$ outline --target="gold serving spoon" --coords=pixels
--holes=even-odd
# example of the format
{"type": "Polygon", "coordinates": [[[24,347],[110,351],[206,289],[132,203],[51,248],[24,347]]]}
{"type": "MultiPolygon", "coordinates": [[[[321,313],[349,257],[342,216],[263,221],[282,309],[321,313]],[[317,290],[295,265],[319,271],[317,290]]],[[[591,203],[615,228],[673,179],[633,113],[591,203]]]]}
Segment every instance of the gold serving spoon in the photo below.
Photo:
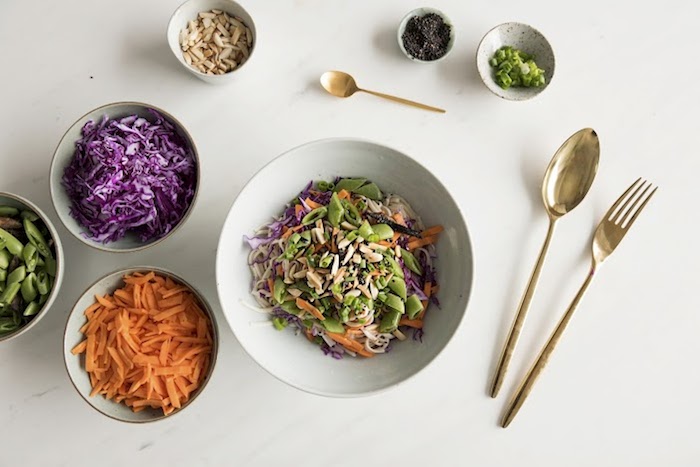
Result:
{"type": "Polygon", "coordinates": [[[638,179],[626,190],[605,215],[596,229],[592,243],[592,262],[591,269],[578,292],[540,353],[512,398],[501,423],[504,428],[510,424],[518,412],[531,391],[538,377],[546,365],[550,357],[572,317],[575,310],[591,282],[595,274],[602,264],[615,250],[641,212],[654,194],[657,189],[645,181],[638,179]]]}
{"type": "Polygon", "coordinates": [[[586,128],[577,132],[567,139],[554,155],[545,173],[542,188],[543,202],[549,218],[549,226],[546,238],[523,296],[502,352],[492,384],[491,396],[496,397],[501,387],[538,282],[541,271],[557,220],[577,207],[587,194],[592,184],[598,168],[600,149],[598,136],[593,129],[586,128]]]}
{"type": "Polygon", "coordinates": [[[327,92],[335,96],[343,98],[349,97],[358,92],[363,92],[404,104],[435,112],[445,113],[445,110],[405,99],[377,92],[359,88],[352,76],[344,72],[338,71],[328,71],[323,74],[320,79],[321,84],[327,92]]]}

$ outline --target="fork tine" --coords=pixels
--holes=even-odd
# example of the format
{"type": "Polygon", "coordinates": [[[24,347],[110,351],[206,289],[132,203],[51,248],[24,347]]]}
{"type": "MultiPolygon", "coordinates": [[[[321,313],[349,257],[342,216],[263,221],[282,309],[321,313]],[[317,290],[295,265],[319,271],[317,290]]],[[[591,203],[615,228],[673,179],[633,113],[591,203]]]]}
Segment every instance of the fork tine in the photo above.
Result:
{"type": "Polygon", "coordinates": [[[655,193],[659,187],[655,187],[649,194],[636,211],[627,223],[623,228],[626,231],[634,222],[643,209],[655,193]]]}
{"type": "Polygon", "coordinates": [[[628,205],[637,197],[640,191],[646,184],[646,180],[642,180],[641,177],[635,184],[641,180],[641,182],[632,192],[625,200],[625,201],[621,206],[615,213],[610,220],[615,223],[620,224],[619,220],[622,216],[628,209],[628,205]]]}
{"type": "Polygon", "coordinates": [[[618,198],[608,211],[604,217],[606,220],[611,218],[617,209],[620,205],[626,198],[629,194],[642,179],[641,176],[618,198]]]}
{"type": "Polygon", "coordinates": [[[635,210],[635,208],[639,203],[645,196],[648,191],[652,188],[652,184],[644,181],[642,185],[635,191],[628,201],[632,201],[633,198],[634,201],[629,207],[625,209],[625,206],[623,206],[617,216],[618,220],[616,223],[621,226],[623,225],[628,218],[635,210]],[[644,190],[637,197],[637,193],[643,186],[646,186],[644,190]]]}

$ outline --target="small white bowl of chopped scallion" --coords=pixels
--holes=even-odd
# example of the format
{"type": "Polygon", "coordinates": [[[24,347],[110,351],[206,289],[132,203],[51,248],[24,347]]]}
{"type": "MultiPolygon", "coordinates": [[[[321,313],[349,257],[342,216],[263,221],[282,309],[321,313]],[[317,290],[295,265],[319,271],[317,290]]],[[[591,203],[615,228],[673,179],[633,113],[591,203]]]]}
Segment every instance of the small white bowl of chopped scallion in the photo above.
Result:
{"type": "Polygon", "coordinates": [[[477,50],[476,62],[479,73],[486,87],[496,95],[504,99],[519,101],[527,100],[539,94],[551,83],[555,69],[555,57],[551,46],[543,34],[536,29],[526,24],[514,22],[509,22],[497,26],[490,30],[482,39],[477,50]]]}

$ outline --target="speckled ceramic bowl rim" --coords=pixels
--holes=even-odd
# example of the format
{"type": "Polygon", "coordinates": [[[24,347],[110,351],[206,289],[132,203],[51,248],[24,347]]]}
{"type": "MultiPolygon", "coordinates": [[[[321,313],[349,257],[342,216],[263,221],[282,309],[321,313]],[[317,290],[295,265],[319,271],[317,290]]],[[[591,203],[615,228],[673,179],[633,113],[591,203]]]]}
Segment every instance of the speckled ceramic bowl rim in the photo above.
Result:
{"type": "MultiPolygon", "coordinates": [[[[241,8],[251,19],[253,23],[252,25],[244,23],[251,31],[253,39],[253,45],[249,52],[249,55],[242,65],[238,66],[234,69],[222,75],[208,75],[195,68],[194,68],[187,64],[182,56],[182,51],[180,51],[179,57],[171,47],[169,47],[180,63],[192,72],[197,75],[205,76],[210,79],[217,80],[222,80],[226,78],[240,70],[248,64],[257,46],[257,39],[256,28],[252,16],[244,6],[239,3],[232,0],[223,0],[241,8]]],[[[170,17],[166,31],[166,43],[169,43],[169,35],[172,23],[178,13],[182,10],[184,6],[191,2],[199,0],[186,0],[178,6],[170,17]]]]}
{"type": "Polygon", "coordinates": [[[455,30],[454,25],[448,16],[440,10],[429,7],[420,7],[412,10],[403,17],[398,27],[397,36],[399,47],[403,54],[412,61],[426,64],[439,62],[446,58],[452,50],[455,40],[455,30]],[[409,19],[414,16],[420,16],[431,13],[439,15],[443,19],[444,23],[450,26],[450,38],[447,45],[447,49],[444,55],[434,60],[421,60],[411,55],[405,48],[403,44],[402,37],[409,19]]]}
{"type": "MultiPolygon", "coordinates": [[[[211,380],[219,351],[219,333],[218,324],[214,313],[209,303],[201,293],[187,281],[174,272],[163,268],[147,266],[134,266],[113,271],[104,275],[89,285],[77,299],[67,318],[64,328],[63,339],[64,368],[72,385],[84,401],[97,412],[107,417],[120,422],[140,425],[171,418],[182,412],[194,402],[204,390],[211,380]],[[81,358],[66,351],[66,343],[68,336],[68,325],[74,313],[81,313],[85,310],[76,309],[77,305],[88,292],[100,282],[111,276],[118,274],[122,276],[129,273],[151,271],[159,274],[169,276],[174,280],[188,287],[200,302],[211,321],[213,343],[209,368],[205,379],[192,398],[187,401],[181,408],[168,415],[163,414],[148,420],[125,420],[104,412],[90,402],[90,396],[81,392],[74,381],[67,363],[68,358],[81,358]]],[[[103,397],[101,394],[93,397],[103,397]]],[[[111,402],[115,404],[122,404],[115,402],[111,402]]]]}
{"type": "MultiPolygon", "coordinates": [[[[194,138],[182,123],[170,113],[154,105],[133,101],[120,101],[102,105],[87,112],[74,121],[64,133],[56,147],[49,170],[49,191],[53,207],[59,219],[69,233],[83,243],[97,250],[112,253],[130,253],[144,250],[160,243],[174,234],[187,221],[194,209],[198,197],[201,180],[201,171],[199,153],[194,138]],[[151,242],[132,248],[121,249],[108,247],[109,244],[104,245],[76,234],[67,226],[62,217],[53,194],[54,186],[52,175],[56,169],[58,150],[63,144],[69,132],[82,120],[90,114],[110,108],[124,105],[139,106],[157,111],[172,123],[186,138],[192,152],[197,172],[193,198],[187,210],[180,221],[174,226],[172,230],[162,237],[151,242]]],[[[57,189],[65,189],[60,185],[57,189]]]]}
{"type": "MultiPolygon", "coordinates": [[[[544,34],[536,28],[526,23],[515,21],[506,21],[508,22],[501,23],[488,30],[482,37],[476,49],[475,56],[475,64],[478,69],[479,59],[479,53],[487,36],[495,30],[508,25],[518,25],[527,27],[541,36],[542,36],[552,51],[552,55],[554,58],[554,50],[551,44],[544,34]]],[[[510,101],[527,101],[543,93],[549,86],[549,82],[546,83],[544,87],[540,88],[539,91],[531,96],[521,99],[514,98],[503,95],[496,92],[487,85],[481,73],[477,69],[479,76],[480,76],[485,87],[493,94],[502,99],[510,101]]]]}
{"type": "Polygon", "coordinates": [[[11,193],[0,191],[0,196],[12,199],[24,205],[34,211],[44,223],[49,231],[54,242],[54,250],[56,253],[56,277],[51,291],[47,300],[39,312],[28,324],[9,334],[0,337],[0,343],[9,341],[20,336],[36,325],[43,316],[45,316],[55,300],[62,283],[64,270],[63,257],[64,254],[62,244],[54,226],[46,214],[36,205],[24,197],[11,193]]]}

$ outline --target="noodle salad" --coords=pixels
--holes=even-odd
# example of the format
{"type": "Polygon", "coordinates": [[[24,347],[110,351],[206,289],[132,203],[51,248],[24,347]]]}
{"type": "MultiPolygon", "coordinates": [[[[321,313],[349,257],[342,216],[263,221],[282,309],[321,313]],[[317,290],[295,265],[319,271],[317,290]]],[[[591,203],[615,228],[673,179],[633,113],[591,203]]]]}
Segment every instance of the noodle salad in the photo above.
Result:
{"type": "Polygon", "coordinates": [[[327,354],[337,359],[345,355],[369,357],[388,352],[394,339],[405,340],[407,331],[413,329],[413,338],[422,341],[424,317],[430,301],[439,306],[436,294],[439,290],[433,265],[436,257],[435,244],[442,229],[440,225],[427,228],[405,199],[395,194],[383,194],[376,184],[363,178],[336,178],[334,182],[310,182],[297,197],[288,204],[281,216],[268,225],[261,227],[252,238],[244,237],[252,249],[247,259],[253,276],[252,293],[262,310],[270,314],[275,328],[281,330],[289,326],[301,332],[327,354]]]}

